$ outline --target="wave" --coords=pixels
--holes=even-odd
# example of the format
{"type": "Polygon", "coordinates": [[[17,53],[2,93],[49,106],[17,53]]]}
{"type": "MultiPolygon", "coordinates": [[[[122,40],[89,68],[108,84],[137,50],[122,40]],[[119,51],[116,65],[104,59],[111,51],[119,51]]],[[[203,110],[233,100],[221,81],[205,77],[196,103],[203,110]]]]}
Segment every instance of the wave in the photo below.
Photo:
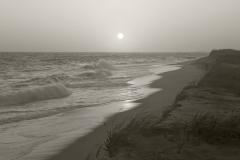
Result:
{"type": "Polygon", "coordinates": [[[87,69],[101,69],[110,70],[114,70],[115,68],[112,62],[104,60],[105,59],[100,59],[97,63],[89,64],[84,65],[82,68],[87,69]]]}
{"type": "MultiPolygon", "coordinates": [[[[43,77],[38,77],[32,78],[28,80],[18,82],[14,84],[12,84],[12,87],[20,89],[28,86],[37,85],[48,85],[54,83],[61,83],[65,85],[66,84],[73,82],[79,82],[79,81],[92,79],[92,80],[100,78],[105,78],[111,76],[112,76],[112,74],[111,70],[115,69],[115,68],[112,63],[102,59],[100,59],[97,63],[91,64],[87,64],[83,66],[84,70],[78,71],[78,73],[74,75],[70,76],[65,73],[59,73],[43,77]]],[[[1,105],[1,101],[0,103],[1,105]]]]}
{"type": "Polygon", "coordinates": [[[88,71],[85,71],[75,76],[82,78],[93,78],[91,79],[98,78],[102,78],[111,76],[112,74],[111,70],[114,70],[115,68],[112,62],[104,60],[105,59],[100,59],[97,63],[89,64],[87,64],[81,67],[88,71]],[[90,69],[92,71],[89,71],[90,69]]]}
{"type": "Polygon", "coordinates": [[[81,67],[84,69],[95,69],[96,67],[96,65],[94,64],[87,64],[81,67]]]}
{"type": "Polygon", "coordinates": [[[104,77],[108,77],[112,75],[111,71],[107,70],[99,70],[95,71],[91,71],[83,72],[75,76],[77,76],[83,78],[98,78],[101,77],[99,78],[104,77]]]}
{"type": "Polygon", "coordinates": [[[0,95],[0,105],[10,105],[24,103],[28,102],[44,100],[58,98],[69,96],[71,94],[68,90],[63,84],[59,83],[56,83],[52,84],[36,88],[27,89],[13,93],[6,95],[0,95]]]}
{"type": "Polygon", "coordinates": [[[103,69],[114,70],[115,68],[113,64],[109,61],[103,60],[105,59],[100,59],[96,65],[98,68],[103,69]]]}
{"type": "Polygon", "coordinates": [[[17,83],[12,85],[12,87],[21,88],[21,87],[25,87],[31,85],[45,85],[55,83],[62,83],[67,80],[71,77],[65,74],[52,74],[54,75],[43,77],[38,77],[23,81],[21,81],[17,83]]]}

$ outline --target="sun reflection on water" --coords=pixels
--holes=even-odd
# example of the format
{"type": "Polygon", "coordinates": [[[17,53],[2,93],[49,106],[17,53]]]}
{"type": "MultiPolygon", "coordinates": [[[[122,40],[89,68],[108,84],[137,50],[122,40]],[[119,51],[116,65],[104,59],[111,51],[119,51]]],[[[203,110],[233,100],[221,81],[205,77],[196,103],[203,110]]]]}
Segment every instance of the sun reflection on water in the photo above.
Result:
{"type": "Polygon", "coordinates": [[[121,110],[121,112],[127,111],[132,109],[136,107],[137,105],[138,107],[138,103],[135,103],[134,100],[126,100],[125,102],[124,100],[121,110]]]}

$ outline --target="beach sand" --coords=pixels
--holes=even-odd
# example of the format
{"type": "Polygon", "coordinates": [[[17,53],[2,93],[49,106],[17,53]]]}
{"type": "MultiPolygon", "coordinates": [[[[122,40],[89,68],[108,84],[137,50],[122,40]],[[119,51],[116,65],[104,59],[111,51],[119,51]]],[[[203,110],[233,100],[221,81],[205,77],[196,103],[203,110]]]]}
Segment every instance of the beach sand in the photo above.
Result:
{"type": "Polygon", "coordinates": [[[57,154],[47,159],[49,160],[85,160],[89,153],[95,153],[98,149],[103,143],[103,141],[107,134],[106,128],[110,128],[111,126],[120,122],[127,121],[132,117],[137,114],[143,110],[153,114],[153,115],[161,117],[163,110],[167,107],[173,103],[176,96],[188,82],[190,82],[198,79],[205,72],[194,65],[192,65],[192,61],[180,63],[175,67],[182,66],[180,69],[172,71],[166,72],[159,74],[160,78],[152,82],[148,87],[158,89],[156,92],[142,99],[140,99],[130,103],[131,104],[135,104],[138,106],[131,109],[120,111],[115,115],[108,117],[105,123],[95,128],[88,134],[78,139],[57,154]]]}

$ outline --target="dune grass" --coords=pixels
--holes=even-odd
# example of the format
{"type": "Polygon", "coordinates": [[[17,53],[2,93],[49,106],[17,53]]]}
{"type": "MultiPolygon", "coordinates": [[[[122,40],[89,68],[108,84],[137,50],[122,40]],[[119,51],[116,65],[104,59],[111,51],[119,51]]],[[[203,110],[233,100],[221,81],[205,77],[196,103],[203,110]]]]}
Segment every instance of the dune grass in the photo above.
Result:
{"type": "Polygon", "coordinates": [[[125,147],[132,148],[136,147],[134,141],[135,141],[131,135],[137,135],[139,134],[143,136],[146,135],[155,133],[156,126],[162,121],[158,118],[150,115],[144,116],[144,112],[138,114],[135,118],[131,118],[129,122],[127,124],[125,121],[121,123],[115,125],[108,129],[106,128],[107,133],[107,137],[105,138],[103,146],[102,145],[99,149],[98,155],[101,150],[103,150],[107,152],[107,157],[112,157],[116,155],[121,148],[125,147]]]}
{"type": "MultiPolygon", "coordinates": [[[[138,143],[139,136],[143,137],[147,137],[163,135],[168,141],[173,141],[177,143],[171,148],[171,153],[180,154],[183,147],[189,141],[194,137],[207,142],[211,144],[222,144],[233,141],[240,140],[240,111],[234,111],[231,116],[223,118],[219,115],[215,115],[210,113],[198,113],[189,119],[185,120],[178,120],[173,123],[166,126],[161,125],[161,118],[150,116],[152,115],[142,116],[138,116],[132,119],[126,124],[126,122],[120,123],[114,126],[107,130],[107,137],[105,138],[103,146],[99,147],[98,153],[96,154],[96,158],[101,159],[108,159],[117,155],[124,149],[130,153],[125,152],[133,157],[132,158],[140,157],[140,154],[148,155],[150,159],[154,159],[155,156],[146,149],[142,150],[138,143]],[[103,151],[105,152],[103,154],[99,153],[103,151]],[[184,138],[178,138],[180,137],[186,137],[184,138]]],[[[167,159],[163,157],[159,158],[156,159],[167,159]]],[[[162,146],[163,150],[166,149],[165,146],[162,146]]],[[[167,152],[163,153],[166,154],[167,152]]]]}
{"type": "Polygon", "coordinates": [[[225,142],[233,140],[240,140],[240,112],[238,111],[233,111],[231,115],[227,117],[220,116],[219,114],[216,115],[209,112],[205,113],[198,113],[191,118],[187,120],[175,122],[172,125],[173,128],[178,128],[182,130],[188,135],[198,136],[200,140],[204,140],[210,143],[221,142],[225,142]]]}

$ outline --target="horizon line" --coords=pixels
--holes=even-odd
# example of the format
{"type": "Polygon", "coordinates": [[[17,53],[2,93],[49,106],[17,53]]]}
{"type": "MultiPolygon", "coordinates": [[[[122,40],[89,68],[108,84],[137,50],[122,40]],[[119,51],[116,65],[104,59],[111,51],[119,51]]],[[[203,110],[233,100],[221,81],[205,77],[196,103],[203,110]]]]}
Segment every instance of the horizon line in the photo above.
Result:
{"type": "Polygon", "coordinates": [[[97,51],[93,52],[95,51],[91,52],[87,51],[88,52],[79,51],[81,52],[76,51],[70,52],[72,51],[0,51],[0,53],[193,53],[197,52],[206,53],[211,52],[213,50],[215,49],[213,49],[210,51],[155,51],[156,52],[151,51],[137,52],[138,51],[134,52],[103,52],[105,51],[101,52],[95,52],[97,51]]]}

